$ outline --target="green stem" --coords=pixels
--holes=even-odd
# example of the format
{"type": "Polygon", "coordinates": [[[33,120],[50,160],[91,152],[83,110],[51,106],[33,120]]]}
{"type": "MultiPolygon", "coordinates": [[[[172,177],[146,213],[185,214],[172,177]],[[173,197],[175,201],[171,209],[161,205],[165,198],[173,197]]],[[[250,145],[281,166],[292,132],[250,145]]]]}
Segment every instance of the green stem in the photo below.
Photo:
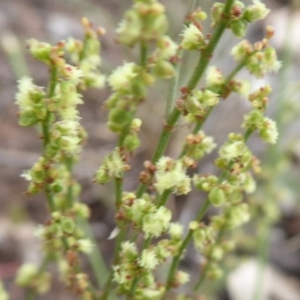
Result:
{"type": "Polygon", "coordinates": [[[69,173],[70,179],[67,191],[66,200],[67,204],[67,208],[71,208],[73,203],[73,184],[72,180],[73,166],[73,157],[69,156],[65,158],[65,164],[69,173]]]}
{"type": "MultiPolygon", "coordinates": [[[[181,114],[181,112],[176,108],[174,108],[167,121],[165,127],[160,136],[158,144],[155,152],[153,156],[152,161],[154,163],[158,161],[161,157],[165,151],[169,141],[171,135],[171,131],[177,122],[181,114]]],[[[144,184],[140,184],[138,188],[136,193],[138,198],[141,197],[146,190],[148,185],[144,184]]]]}
{"type": "MultiPolygon", "coordinates": [[[[175,99],[176,97],[176,93],[178,89],[179,79],[179,75],[182,68],[182,64],[180,63],[176,63],[175,68],[175,75],[171,80],[171,81],[167,97],[167,102],[165,115],[166,117],[167,118],[171,112],[174,106],[175,99]]],[[[178,55],[178,59],[181,60],[182,56],[182,50],[181,50],[178,55]]]]}
{"type": "Polygon", "coordinates": [[[145,67],[147,63],[147,59],[148,55],[147,57],[148,48],[147,43],[145,41],[141,41],[140,44],[140,65],[143,67],[145,67]]]}
{"type": "MultiPolygon", "coordinates": [[[[54,65],[53,64],[50,68],[50,78],[47,95],[48,98],[52,98],[54,94],[57,80],[57,67],[54,65]]],[[[44,152],[49,140],[49,124],[51,116],[51,112],[47,111],[45,120],[42,122],[43,140],[44,152]]]]}
{"type": "Polygon", "coordinates": [[[165,190],[160,197],[158,203],[157,202],[157,207],[159,207],[164,206],[166,202],[172,193],[172,190],[165,190]]]}
{"type": "MultiPolygon", "coordinates": [[[[176,98],[176,94],[178,90],[179,80],[180,74],[185,71],[186,67],[183,71],[183,66],[181,62],[183,58],[183,54],[184,52],[182,48],[178,49],[177,57],[179,61],[180,62],[175,64],[175,75],[171,80],[167,97],[167,102],[165,116],[167,118],[171,112],[174,106],[174,103],[176,98]]],[[[192,12],[199,4],[199,0],[191,0],[189,4],[188,13],[192,12]]],[[[188,26],[190,22],[190,20],[185,18],[183,26],[188,26]]],[[[178,41],[178,44],[180,44],[180,41],[178,41]]]]}
{"type": "Polygon", "coordinates": [[[78,218],[77,223],[81,229],[84,233],[84,236],[91,240],[95,246],[93,250],[88,256],[89,261],[92,268],[99,287],[102,288],[104,287],[104,284],[108,277],[108,271],[102,255],[97,244],[97,242],[91,230],[90,225],[87,220],[86,220],[82,218],[78,218]]]}
{"type": "Polygon", "coordinates": [[[116,207],[119,208],[121,204],[122,200],[123,184],[123,178],[115,178],[115,199],[116,207]]]}

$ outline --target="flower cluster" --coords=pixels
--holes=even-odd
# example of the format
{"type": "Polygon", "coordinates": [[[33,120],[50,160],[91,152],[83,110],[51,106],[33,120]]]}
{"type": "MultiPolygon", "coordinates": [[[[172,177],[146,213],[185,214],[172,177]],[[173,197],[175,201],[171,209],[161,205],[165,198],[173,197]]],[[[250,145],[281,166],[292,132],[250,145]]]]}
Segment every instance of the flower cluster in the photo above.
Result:
{"type": "Polygon", "coordinates": [[[191,180],[186,173],[186,169],[194,164],[194,161],[187,158],[183,158],[182,160],[174,160],[168,157],[162,157],[156,164],[155,180],[156,180],[154,185],[158,193],[161,194],[166,190],[170,190],[177,195],[186,194],[191,190],[191,180]]]}
{"type": "Polygon", "coordinates": [[[152,55],[149,59],[149,64],[151,67],[154,75],[159,78],[163,78],[167,79],[175,76],[176,72],[174,65],[172,62],[173,59],[177,57],[178,45],[168,36],[164,35],[157,40],[157,47],[154,51],[152,55]]]}
{"type": "Polygon", "coordinates": [[[258,78],[262,78],[266,74],[270,72],[277,72],[281,66],[281,63],[277,59],[276,52],[274,48],[268,45],[269,40],[272,36],[274,32],[271,27],[267,27],[267,31],[266,36],[261,42],[257,42],[253,47],[248,40],[244,40],[242,41],[232,48],[231,54],[236,61],[244,61],[244,59],[246,63],[245,65],[249,72],[258,78]]]}
{"type": "Polygon", "coordinates": [[[158,207],[152,202],[147,199],[139,198],[141,199],[135,199],[132,204],[132,198],[129,202],[125,200],[122,206],[124,217],[131,222],[132,222],[137,229],[141,230],[146,238],[153,237],[158,237],[168,230],[170,222],[172,216],[170,210],[163,206],[158,207]]]}
{"type": "Polygon", "coordinates": [[[96,173],[95,177],[95,181],[98,183],[103,184],[113,179],[117,178],[121,179],[123,176],[124,171],[128,170],[131,167],[126,163],[126,159],[122,153],[120,148],[116,148],[113,152],[110,153],[104,158],[103,163],[96,173]]]}
{"type": "Polygon", "coordinates": [[[198,133],[194,134],[189,134],[186,138],[186,142],[185,146],[186,150],[186,155],[191,158],[196,160],[200,160],[205,154],[207,154],[211,153],[216,146],[213,137],[208,136],[207,137],[203,131],[199,131],[198,133]]]}
{"type": "Polygon", "coordinates": [[[232,30],[233,34],[240,38],[244,36],[246,32],[247,26],[248,23],[255,22],[259,20],[263,19],[269,14],[270,10],[266,6],[266,5],[259,0],[253,0],[253,4],[246,7],[244,3],[236,0],[233,4],[229,16],[224,16],[223,12],[225,5],[224,3],[216,2],[213,5],[211,13],[212,19],[213,21],[212,26],[216,26],[223,18],[229,17],[230,19],[227,26],[232,30]]]}
{"type": "MultiPolygon", "coordinates": [[[[61,41],[54,46],[34,40],[28,40],[29,50],[32,56],[48,66],[50,75],[49,83],[46,89],[36,86],[31,78],[25,77],[19,81],[19,90],[16,96],[16,103],[19,107],[19,123],[23,126],[30,126],[37,125],[41,133],[41,138],[43,142],[43,151],[42,155],[32,168],[22,175],[29,183],[27,194],[31,195],[43,191],[46,196],[51,215],[50,219],[44,226],[40,226],[36,233],[41,238],[46,261],[66,259],[68,274],[68,287],[76,294],[86,296],[86,288],[88,283],[87,275],[80,271],[79,251],[88,254],[94,249],[91,241],[83,236],[76,223],[79,218],[82,222],[89,217],[89,210],[87,206],[79,202],[80,186],[72,177],[72,168],[81,150],[86,134],[80,123],[78,105],[83,103],[82,96],[79,91],[88,87],[104,87],[104,77],[98,70],[101,62],[99,54],[100,46],[97,35],[104,33],[100,30],[93,30],[92,25],[87,19],[82,19],[85,30],[84,42],[76,40],[61,41]]],[[[48,273],[37,267],[25,264],[20,270],[16,280],[19,285],[29,288],[34,292],[41,293],[49,289],[50,278],[48,273]]]]}
{"type": "Polygon", "coordinates": [[[40,272],[36,266],[32,264],[27,263],[22,265],[18,271],[15,281],[19,286],[31,289],[35,291],[40,294],[46,293],[49,290],[50,286],[50,282],[51,278],[50,273],[46,272],[40,272]]]}
{"type": "Polygon", "coordinates": [[[183,95],[183,99],[179,99],[177,102],[177,108],[184,113],[187,117],[191,119],[194,118],[200,118],[205,116],[212,107],[216,106],[219,102],[219,95],[216,93],[208,89],[204,89],[202,90],[194,90],[189,93],[185,95],[183,95]]]}
{"type": "Polygon", "coordinates": [[[268,117],[264,117],[264,112],[268,103],[268,98],[266,97],[270,94],[271,90],[270,86],[266,86],[261,88],[253,93],[249,95],[249,100],[253,107],[253,110],[248,113],[248,114],[244,116],[244,122],[242,126],[247,129],[253,131],[258,130],[260,136],[265,142],[273,144],[277,141],[278,136],[278,132],[276,124],[273,120],[268,117]]]}
{"type": "Polygon", "coordinates": [[[119,25],[117,29],[117,41],[122,44],[128,46],[133,46],[137,43],[141,41],[150,41],[155,40],[161,36],[165,33],[168,27],[168,23],[167,18],[165,14],[165,7],[160,3],[156,0],[146,1],[140,0],[136,0],[132,8],[126,12],[124,18],[119,25]]]}
{"type": "Polygon", "coordinates": [[[105,84],[105,76],[100,71],[101,62],[101,58],[100,54],[101,46],[98,37],[105,34],[105,30],[100,27],[94,30],[91,22],[88,19],[84,18],[82,20],[82,25],[84,26],[85,34],[84,42],[77,40],[73,38],[69,38],[65,43],[65,48],[71,61],[73,65],[78,66],[82,77],[79,86],[81,89],[85,89],[88,87],[99,88],[103,88],[105,84]]]}

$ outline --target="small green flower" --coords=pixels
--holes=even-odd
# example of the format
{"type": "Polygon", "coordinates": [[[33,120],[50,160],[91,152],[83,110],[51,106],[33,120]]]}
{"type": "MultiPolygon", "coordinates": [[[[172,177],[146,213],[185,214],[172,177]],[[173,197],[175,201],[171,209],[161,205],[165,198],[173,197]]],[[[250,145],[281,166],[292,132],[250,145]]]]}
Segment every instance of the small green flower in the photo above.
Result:
{"type": "Polygon", "coordinates": [[[135,70],[135,64],[133,63],[126,63],[121,66],[114,70],[114,71],[108,78],[108,83],[114,92],[115,91],[119,92],[121,93],[125,91],[128,91],[131,87],[132,81],[135,77],[136,79],[137,74],[135,70]]]}
{"type": "Polygon", "coordinates": [[[255,21],[263,19],[269,14],[270,11],[271,10],[266,8],[266,5],[259,0],[253,0],[253,4],[247,7],[244,13],[244,18],[249,22],[255,22],[255,21]]]}
{"type": "Polygon", "coordinates": [[[205,48],[206,47],[206,43],[205,38],[203,34],[199,28],[193,24],[189,24],[191,25],[186,26],[183,31],[182,34],[183,40],[182,38],[181,46],[183,49],[190,50],[200,50],[205,48]]]}
{"type": "Polygon", "coordinates": [[[137,262],[139,265],[140,266],[145,269],[150,271],[154,270],[159,263],[158,259],[157,258],[156,253],[154,249],[150,248],[151,249],[144,249],[142,252],[140,257],[137,262]]]}
{"type": "Polygon", "coordinates": [[[170,158],[166,157],[162,157],[156,164],[157,170],[155,173],[155,177],[156,181],[155,186],[159,194],[162,194],[166,190],[171,190],[178,195],[183,194],[187,194],[191,189],[191,180],[186,173],[186,168],[182,161],[174,161],[170,158]]]}
{"type": "Polygon", "coordinates": [[[224,191],[219,187],[214,187],[209,193],[208,197],[211,203],[215,206],[219,206],[224,203],[224,202],[226,199],[224,191]]]}

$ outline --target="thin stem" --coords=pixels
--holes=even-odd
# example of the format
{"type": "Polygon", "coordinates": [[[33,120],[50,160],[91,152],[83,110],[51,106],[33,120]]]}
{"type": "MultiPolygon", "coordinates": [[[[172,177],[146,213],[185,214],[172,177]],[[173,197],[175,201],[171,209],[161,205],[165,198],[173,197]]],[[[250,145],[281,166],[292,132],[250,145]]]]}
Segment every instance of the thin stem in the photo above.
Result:
{"type": "MultiPolygon", "coordinates": [[[[165,151],[171,136],[171,131],[177,122],[181,114],[181,112],[176,108],[174,108],[167,121],[165,127],[160,136],[158,144],[155,152],[153,156],[152,161],[154,163],[158,161],[161,157],[165,151]]],[[[138,188],[136,193],[138,198],[142,196],[142,195],[146,190],[148,185],[144,184],[140,184],[138,188]]]]}
{"type": "MultiPolygon", "coordinates": [[[[175,75],[171,80],[167,97],[167,102],[165,116],[167,118],[173,109],[177,91],[178,91],[179,79],[181,73],[184,72],[182,63],[180,63],[182,60],[184,52],[182,48],[179,48],[177,55],[178,61],[180,62],[175,64],[175,75]]],[[[188,13],[192,12],[199,4],[199,0],[191,0],[189,4],[188,13]]],[[[190,22],[189,18],[185,18],[183,26],[187,26],[190,22]]],[[[177,43],[180,44],[180,41],[177,43]]]]}
{"type": "MultiPolygon", "coordinates": [[[[167,118],[171,112],[174,106],[174,104],[176,97],[176,93],[178,89],[179,77],[180,72],[182,68],[182,64],[181,63],[177,63],[175,66],[175,75],[171,80],[171,81],[167,97],[167,102],[165,115],[166,117],[167,118]]],[[[180,50],[178,55],[178,59],[181,60],[182,56],[182,50],[180,50]]]]}
{"type": "Polygon", "coordinates": [[[88,256],[89,261],[94,273],[97,283],[100,288],[103,288],[106,280],[107,280],[108,276],[108,271],[102,255],[97,244],[97,242],[91,230],[90,225],[87,220],[86,220],[82,218],[77,218],[77,223],[81,229],[84,233],[84,236],[91,240],[92,241],[94,245],[94,249],[93,250],[88,256]]]}
{"type": "Polygon", "coordinates": [[[123,184],[123,178],[115,178],[115,203],[117,208],[120,207],[122,200],[123,184]]]}
{"type": "Polygon", "coordinates": [[[67,156],[65,160],[65,164],[69,173],[70,179],[67,191],[66,200],[67,204],[67,208],[71,208],[73,203],[73,189],[72,178],[71,178],[73,170],[73,158],[71,156],[67,156]]]}
{"type": "Polygon", "coordinates": [[[158,204],[157,202],[157,207],[159,207],[164,206],[167,200],[170,196],[172,193],[172,191],[171,190],[167,190],[163,192],[159,199],[158,204]]]}
{"type": "Polygon", "coordinates": [[[146,42],[145,41],[141,41],[140,44],[140,65],[143,67],[145,67],[147,63],[147,59],[148,47],[146,42]]]}
{"type": "MultiPolygon", "coordinates": [[[[48,98],[52,98],[54,94],[57,80],[57,67],[54,65],[53,64],[50,68],[50,80],[48,88],[47,96],[48,98]]],[[[49,139],[49,124],[51,116],[51,112],[47,111],[46,118],[43,122],[42,124],[43,138],[43,142],[44,150],[45,150],[47,143],[48,145],[49,139]]]]}

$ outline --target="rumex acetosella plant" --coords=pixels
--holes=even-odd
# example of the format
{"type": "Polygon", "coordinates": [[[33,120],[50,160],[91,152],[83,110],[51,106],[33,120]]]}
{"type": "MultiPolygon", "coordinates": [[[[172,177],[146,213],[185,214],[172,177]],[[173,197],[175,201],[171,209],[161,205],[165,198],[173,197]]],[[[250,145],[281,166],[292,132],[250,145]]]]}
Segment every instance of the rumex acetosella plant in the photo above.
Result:
{"type": "MultiPolygon", "coordinates": [[[[210,61],[224,32],[229,31],[240,39],[245,36],[248,24],[265,18],[269,11],[262,2],[255,0],[248,7],[241,1],[228,0],[224,3],[214,2],[209,15],[199,8],[193,8],[187,16],[177,43],[167,35],[168,23],[165,8],[158,0],[136,0],[126,12],[116,31],[116,42],[128,47],[139,47],[140,56],[137,62],[125,62],[106,76],[101,73],[100,38],[106,31],[101,28],[95,29],[85,17],[82,21],[85,33],[83,41],[70,38],[52,45],[34,40],[28,40],[29,53],[47,66],[50,75],[48,86],[44,88],[35,85],[32,78],[26,77],[19,81],[16,102],[19,107],[19,125],[36,127],[43,146],[40,158],[23,176],[29,182],[27,194],[44,193],[51,218],[37,229],[37,234],[42,242],[44,259],[41,267],[25,263],[19,270],[16,282],[28,291],[28,299],[34,299],[37,294],[47,292],[51,287],[51,276],[47,269],[49,262],[56,262],[63,282],[79,299],[167,299],[170,290],[193,281],[195,296],[206,281],[216,280],[223,275],[219,263],[234,246],[234,241],[226,239],[226,233],[251,219],[249,207],[244,195],[255,191],[255,182],[252,175],[258,168],[259,162],[247,145],[248,138],[256,132],[267,143],[275,143],[278,135],[275,122],[265,115],[271,87],[265,86],[250,92],[248,83],[236,78],[239,71],[246,68],[257,79],[270,72],[276,72],[280,66],[274,49],[268,43],[274,33],[272,27],[267,27],[264,38],[254,44],[243,38],[230,52],[237,64],[226,75],[218,67],[210,65],[210,61]],[[80,199],[80,186],[73,176],[73,166],[78,161],[87,134],[81,125],[78,106],[84,103],[82,91],[90,87],[102,89],[107,84],[112,91],[105,104],[108,114],[107,127],[119,137],[116,147],[104,158],[93,179],[98,185],[114,181],[115,213],[116,228],[113,232],[115,247],[113,261],[107,266],[110,274],[101,276],[97,287],[82,267],[81,253],[89,254],[97,250],[97,246],[81,229],[80,224],[89,219],[89,209],[80,199]],[[137,188],[133,191],[124,191],[123,182],[136,149],[140,146],[139,131],[143,129],[142,119],[135,117],[141,101],[147,101],[148,88],[161,79],[170,80],[170,92],[160,97],[166,104],[166,118],[161,120],[162,128],[153,157],[144,162],[144,168],[137,179],[137,188]],[[217,175],[200,173],[190,177],[189,169],[196,169],[198,162],[217,147],[213,137],[207,136],[202,128],[214,108],[223,99],[229,98],[233,92],[247,97],[253,108],[244,117],[243,127],[244,133],[230,133],[225,143],[218,146],[218,157],[214,162],[218,170],[217,175]],[[205,191],[207,198],[186,228],[175,219],[167,205],[171,195],[188,195],[192,189],[205,191]],[[198,277],[194,280],[179,268],[187,247],[192,243],[205,260],[198,277]],[[181,119],[190,124],[191,131],[182,142],[182,149],[179,157],[168,157],[166,152],[173,130],[181,119]],[[187,83],[182,86],[177,85],[183,53],[197,52],[199,57],[187,83]],[[204,223],[203,219],[210,205],[219,208],[219,213],[210,219],[210,223],[204,223]],[[164,264],[168,274],[158,281],[157,271],[164,264]],[[202,23],[211,22],[210,32],[204,32],[202,23]]],[[[189,285],[187,293],[193,295],[192,289],[189,285]]]]}

